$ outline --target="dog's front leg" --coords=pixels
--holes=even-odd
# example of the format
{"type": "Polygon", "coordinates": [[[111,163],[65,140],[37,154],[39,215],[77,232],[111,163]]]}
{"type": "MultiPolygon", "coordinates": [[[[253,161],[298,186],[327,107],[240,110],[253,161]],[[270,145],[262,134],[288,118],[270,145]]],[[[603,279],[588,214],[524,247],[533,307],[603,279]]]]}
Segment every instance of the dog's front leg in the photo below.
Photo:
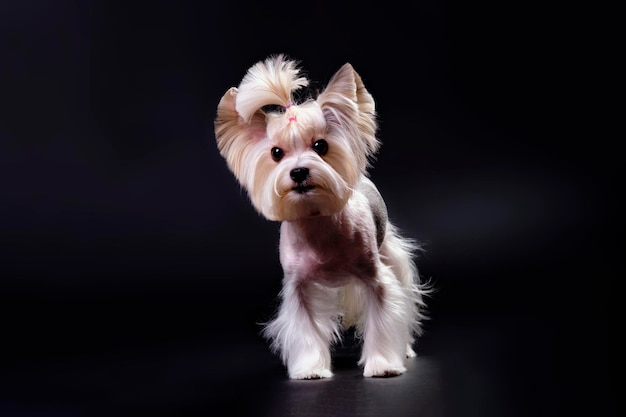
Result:
{"type": "Polygon", "coordinates": [[[300,282],[296,279],[287,277],[281,292],[282,302],[277,316],[265,329],[265,334],[273,340],[272,345],[275,351],[279,351],[291,379],[313,379],[332,377],[331,364],[330,345],[336,338],[338,334],[336,303],[337,292],[333,290],[311,282],[300,282]]]}

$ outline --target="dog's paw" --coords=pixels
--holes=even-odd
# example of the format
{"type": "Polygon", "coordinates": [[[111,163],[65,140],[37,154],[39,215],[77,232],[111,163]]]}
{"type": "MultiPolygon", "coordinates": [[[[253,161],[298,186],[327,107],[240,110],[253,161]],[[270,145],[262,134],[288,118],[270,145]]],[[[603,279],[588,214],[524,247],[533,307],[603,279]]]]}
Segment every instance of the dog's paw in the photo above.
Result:
{"type": "Polygon", "coordinates": [[[363,377],[391,377],[400,375],[406,372],[406,368],[400,363],[392,363],[385,359],[380,357],[372,359],[368,359],[365,363],[363,377]]]}
{"type": "Polygon", "coordinates": [[[328,378],[332,377],[333,373],[329,369],[321,368],[305,371],[289,372],[289,376],[291,379],[310,380],[328,378]]]}
{"type": "Polygon", "coordinates": [[[412,358],[417,356],[415,351],[414,351],[410,345],[407,345],[406,353],[406,357],[408,358],[412,358]]]}

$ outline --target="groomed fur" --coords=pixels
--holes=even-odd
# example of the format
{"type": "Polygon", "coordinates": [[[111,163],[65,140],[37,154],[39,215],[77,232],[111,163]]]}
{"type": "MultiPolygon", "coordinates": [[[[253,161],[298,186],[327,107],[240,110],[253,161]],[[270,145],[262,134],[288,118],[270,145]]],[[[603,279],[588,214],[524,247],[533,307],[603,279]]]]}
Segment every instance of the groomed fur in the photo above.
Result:
{"type": "Polygon", "coordinates": [[[296,62],[278,54],[252,66],[238,87],[229,89],[219,102],[215,126],[217,146],[257,211],[268,219],[281,222],[280,259],[284,274],[280,309],[263,332],[286,365],[290,378],[299,379],[332,377],[331,347],[348,327],[355,327],[363,343],[360,361],[364,376],[393,376],[405,372],[404,359],[416,355],[412,348],[415,336],[420,335],[425,306],[423,296],[429,291],[420,281],[414,258],[419,245],[400,235],[398,228],[389,221],[385,204],[377,189],[367,176],[367,169],[380,144],[375,135],[377,128],[374,100],[350,64],[343,65],[316,98],[294,103],[293,93],[310,82],[300,74],[296,62]],[[267,110],[269,105],[278,106],[278,110],[267,110]]]}

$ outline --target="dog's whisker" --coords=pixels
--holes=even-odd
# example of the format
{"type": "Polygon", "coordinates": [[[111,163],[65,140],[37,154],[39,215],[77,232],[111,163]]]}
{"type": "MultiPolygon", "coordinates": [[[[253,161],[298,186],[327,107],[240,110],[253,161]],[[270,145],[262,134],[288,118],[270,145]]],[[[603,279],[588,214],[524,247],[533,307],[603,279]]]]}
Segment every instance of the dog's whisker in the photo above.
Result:
{"type": "Polygon", "coordinates": [[[274,194],[279,198],[282,198],[282,196],[279,192],[277,188],[277,183],[275,180],[273,187],[274,194]]]}

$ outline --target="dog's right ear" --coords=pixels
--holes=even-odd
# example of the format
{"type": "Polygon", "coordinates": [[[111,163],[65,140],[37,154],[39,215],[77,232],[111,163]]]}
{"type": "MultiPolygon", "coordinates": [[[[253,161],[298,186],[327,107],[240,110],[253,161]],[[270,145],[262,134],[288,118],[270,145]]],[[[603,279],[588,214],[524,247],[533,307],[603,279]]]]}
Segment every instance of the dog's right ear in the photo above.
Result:
{"type": "Polygon", "coordinates": [[[226,160],[230,168],[235,174],[239,178],[243,162],[248,151],[261,139],[266,136],[266,129],[265,114],[260,110],[253,115],[249,122],[245,122],[238,113],[235,106],[238,89],[232,86],[223,96],[218,105],[216,118],[214,123],[217,146],[221,154],[226,160]]]}

